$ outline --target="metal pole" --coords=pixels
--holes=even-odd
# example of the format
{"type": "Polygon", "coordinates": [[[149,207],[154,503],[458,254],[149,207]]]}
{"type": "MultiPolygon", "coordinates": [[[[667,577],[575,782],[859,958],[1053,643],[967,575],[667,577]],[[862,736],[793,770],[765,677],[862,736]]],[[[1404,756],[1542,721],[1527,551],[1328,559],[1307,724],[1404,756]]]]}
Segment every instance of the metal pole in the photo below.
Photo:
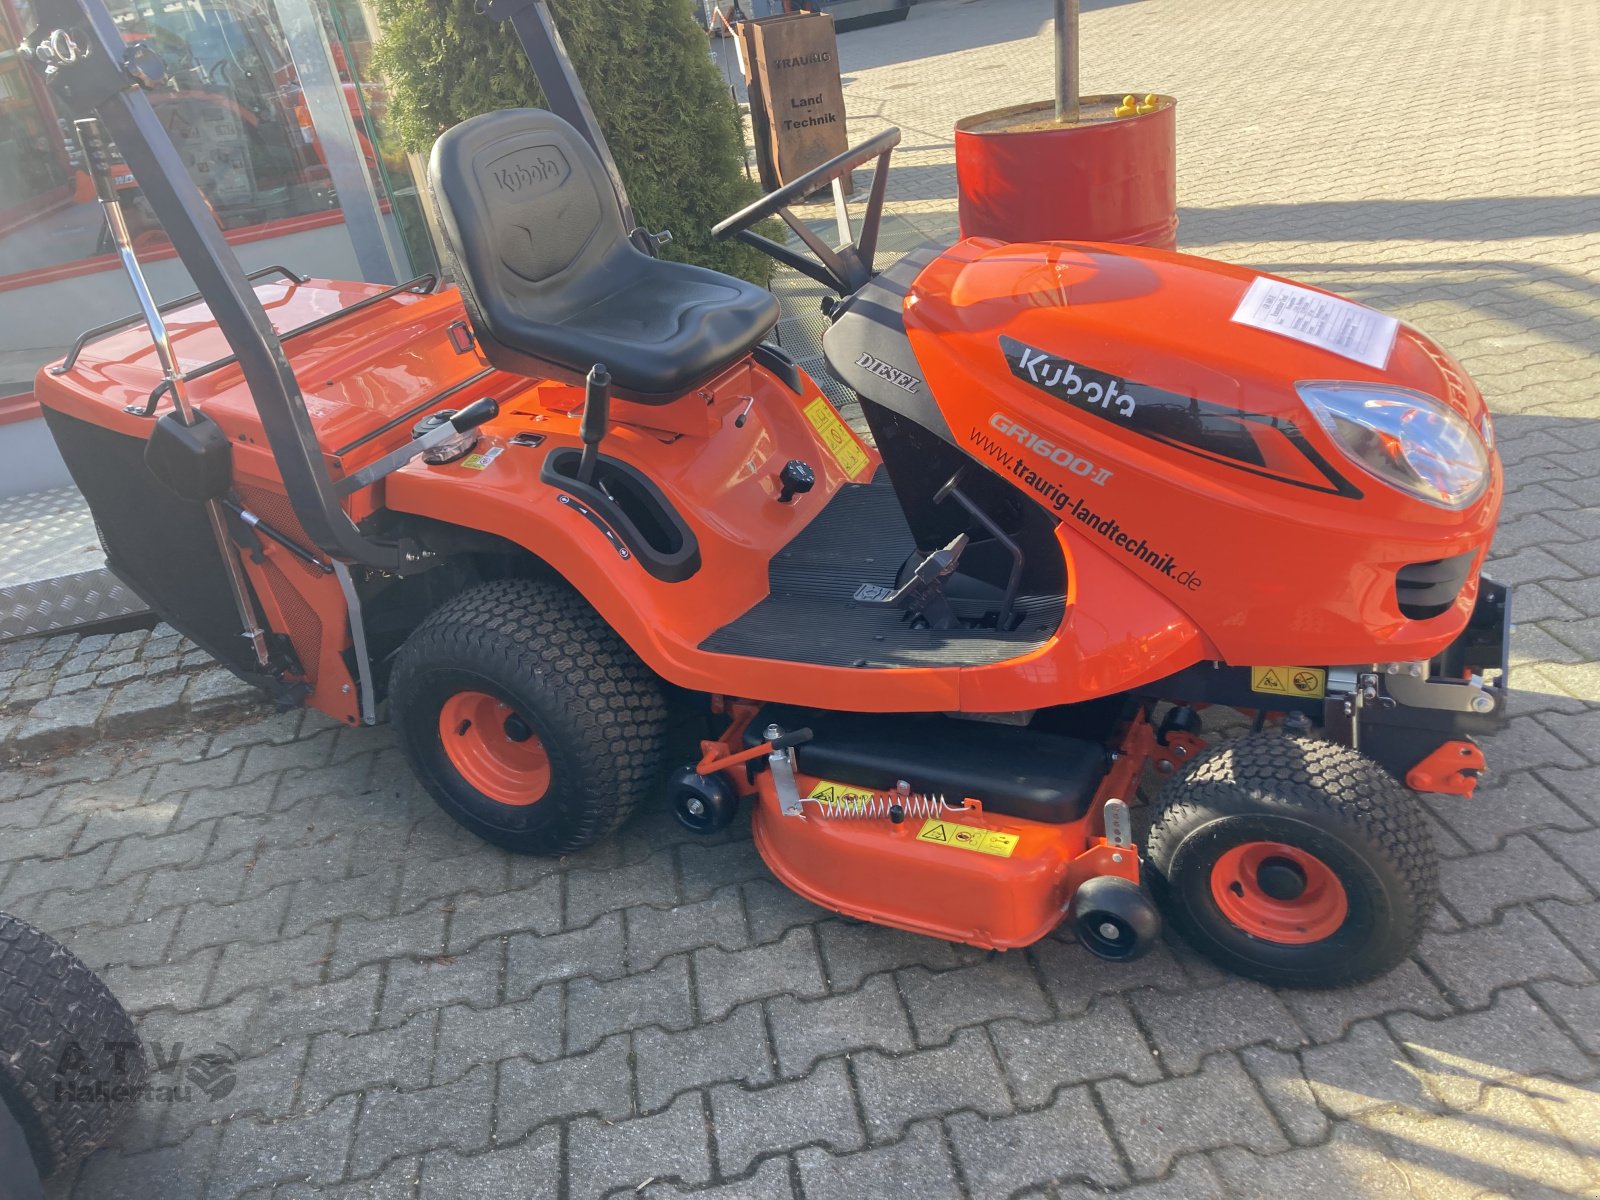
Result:
{"type": "Polygon", "coordinates": [[[1079,0],[1055,0],[1055,27],[1054,31],[1056,70],[1056,120],[1063,123],[1074,122],[1078,119],[1080,107],[1079,56],[1079,0]]]}
{"type": "Polygon", "coordinates": [[[402,278],[396,253],[359,142],[342,83],[332,65],[332,55],[320,16],[312,0],[276,0],[277,11],[300,87],[316,133],[358,265],[365,281],[391,284],[402,278]]]}

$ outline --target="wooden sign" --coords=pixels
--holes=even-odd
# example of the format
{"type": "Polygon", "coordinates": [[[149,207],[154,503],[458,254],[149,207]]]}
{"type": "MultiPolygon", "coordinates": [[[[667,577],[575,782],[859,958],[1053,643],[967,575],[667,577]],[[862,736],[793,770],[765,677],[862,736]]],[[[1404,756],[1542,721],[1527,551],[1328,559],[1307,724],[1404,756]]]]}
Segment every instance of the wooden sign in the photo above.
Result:
{"type": "MultiPolygon", "coordinates": [[[[802,12],[741,23],[740,29],[746,82],[757,149],[757,162],[764,188],[771,191],[849,149],[833,18],[825,13],[802,12]]],[[[849,179],[844,180],[846,192],[851,190],[849,179]]]]}

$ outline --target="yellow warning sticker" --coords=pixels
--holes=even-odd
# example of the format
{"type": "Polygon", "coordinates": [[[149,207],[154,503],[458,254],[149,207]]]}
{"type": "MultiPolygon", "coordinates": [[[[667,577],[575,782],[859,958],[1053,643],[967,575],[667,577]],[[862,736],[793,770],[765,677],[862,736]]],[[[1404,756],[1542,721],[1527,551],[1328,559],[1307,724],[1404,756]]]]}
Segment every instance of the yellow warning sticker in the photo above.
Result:
{"type": "Polygon", "coordinates": [[[503,453],[504,447],[500,446],[495,446],[486,451],[469,455],[462,463],[464,469],[482,471],[486,469],[503,453]]]}
{"type": "Polygon", "coordinates": [[[849,429],[825,399],[819,396],[805,407],[804,413],[821,437],[824,443],[851,480],[857,479],[870,462],[868,456],[849,429]]]}
{"type": "Polygon", "coordinates": [[[929,819],[923,825],[917,836],[918,841],[945,845],[1000,857],[1011,857],[1019,840],[1018,835],[983,829],[951,822],[929,819]]]}
{"type": "Polygon", "coordinates": [[[874,794],[872,790],[820,779],[810,793],[809,798],[827,806],[836,807],[843,810],[861,809],[874,794]]]}
{"type": "Polygon", "coordinates": [[[1303,698],[1322,698],[1326,693],[1327,671],[1320,668],[1289,666],[1251,667],[1251,686],[1253,691],[1303,698]]]}

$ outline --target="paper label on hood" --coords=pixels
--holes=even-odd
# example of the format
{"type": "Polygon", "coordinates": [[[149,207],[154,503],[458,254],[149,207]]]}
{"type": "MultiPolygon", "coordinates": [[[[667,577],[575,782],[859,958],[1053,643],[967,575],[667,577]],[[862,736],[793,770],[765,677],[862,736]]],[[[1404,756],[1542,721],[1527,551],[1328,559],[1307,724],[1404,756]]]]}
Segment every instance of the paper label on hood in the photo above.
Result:
{"type": "Polygon", "coordinates": [[[1277,333],[1381,370],[1387,366],[1400,321],[1361,304],[1262,276],[1253,281],[1232,317],[1234,322],[1277,333]]]}

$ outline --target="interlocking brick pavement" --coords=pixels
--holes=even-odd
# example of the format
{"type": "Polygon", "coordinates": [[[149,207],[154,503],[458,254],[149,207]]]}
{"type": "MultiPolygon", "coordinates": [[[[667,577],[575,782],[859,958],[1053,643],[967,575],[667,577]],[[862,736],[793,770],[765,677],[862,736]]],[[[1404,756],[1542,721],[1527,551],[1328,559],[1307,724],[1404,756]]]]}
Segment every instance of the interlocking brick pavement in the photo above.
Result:
{"type": "MultiPolygon", "coordinates": [[[[339,729],[314,714],[202,720],[237,700],[220,676],[128,707],[175,703],[160,731],[131,717],[126,742],[73,743],[120,732],[103,714],[114,691],[200,669],[175,638],[63,639],[0,651],[0,737],[15,741],[25,720],[58,757],[0,773],[0,905],[44,926],[104,970],[164,1063],[211,1050],[236,1057],[231,1091],[142,1108],[111,1146],[50,1187],[54,1199],[687,1196],[750,1200],[970,1197],[1513,1196],[1600,1193],[1600,568],[1599,401],[1600,291],[1600,8],[1572,0],[1353,0],[1334,6],[1307,0],[1084,0],[1085,89],[1178,94],[1183,245],[1298,276],[1378,304],[1438,335],[1484,385],[1496,415],[1510,489],[1493,571],[1518,586],[1514,727],[1487,747],[1494,774],[1475,800],[1429,800],[1445,864],[1442,912],[1414,958],[1386,979],[1340,993],[1278,993],[1228,977],[1176,942],[1126,967],[1101,963],[1061,936],[1000,957],[839,919],[791,895],[760,865],[745,824],[705,841],[648,812],[604,847],[558,862],[512,859],[454,828],[410,780],[386,729],[339,729]]],[[[933,0],[903,24],[840,39],[853,136],[898,122],[906,134],[891,187],[894,217],[936,237],[954,229],[950,123],[971,111],[1042,97],[1051,74],[1043,0],[933,0]]]]}

